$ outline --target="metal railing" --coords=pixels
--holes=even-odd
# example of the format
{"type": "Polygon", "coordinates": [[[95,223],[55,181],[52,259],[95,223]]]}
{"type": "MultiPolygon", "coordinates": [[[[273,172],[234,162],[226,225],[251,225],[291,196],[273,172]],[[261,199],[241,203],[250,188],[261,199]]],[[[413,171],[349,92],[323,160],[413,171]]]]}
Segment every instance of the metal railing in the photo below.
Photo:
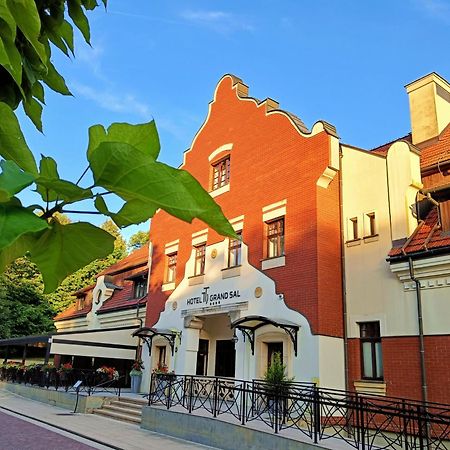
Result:
{"type": "Polygon", "coordinates": [[[294,429],[316,443],[337,438],[356,449],[369,450],[374,449],[413,450],[417,449],[450,450],[450,406],[436,403],[422,403],[417,401],[377,396],[371,396],[350,392],[320,388],[310,383],[287,383],[275,386],[260,380],[247,381],[229,378],[166,374],[152,374],[149,396],[149,405],[162,406],[168,409],[175,408],[184,410],[188,413],[194,413],[198,410],[206,411],[214,417],[222,416],[227,419],[244,425],[253,421],[263,422],[276,433],[280,433],[287,429],[294,429]]]}
{"type": "Polygon", "coordinates": [[[74,368],[67,371],[60,371],[55,368],[48,369],[44,369],[39,366],[35,366],[23,371],[21,368],[0,368],[0,380],[15,383],[50,388],[57,390],[61,389],[67,392],[76,391],[74,386],[77,381],[82,382],[78,389],[81,392],[86,392],[89,396],[95,393],[108,392],[120,396],[122,387],[124,387],[125,380],[125,376],[119,376],[119,378],[110,378],[91,369],[80,369],[74,368]]]}

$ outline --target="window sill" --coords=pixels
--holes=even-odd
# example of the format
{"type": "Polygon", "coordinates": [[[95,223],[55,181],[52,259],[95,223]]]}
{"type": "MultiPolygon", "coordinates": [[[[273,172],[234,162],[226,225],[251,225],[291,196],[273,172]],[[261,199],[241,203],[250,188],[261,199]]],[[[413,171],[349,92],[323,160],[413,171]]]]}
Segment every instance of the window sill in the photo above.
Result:
{"type": "Polygon", "coordinates": [[[204,282],[204,274],[198,274],[200,275],[196,275],[189,277],[188,278],[188,285],[191,286],[192,286],[205,283],[204,282]]]}
{"type": "Polygon", "coordinates": [[[261,261],[261,266],[262,270],[265,270],[285,266],[285,257],[283,254],[283,256],[268,258],[261,261]]]}
{"type": "Polygon", "coordinates": [[[164,283],[161,287],[161,291],[163,292],[167,291],[171,291],[175,289],[175,282],[170,282],[172,283],[164,283]]]}
{"type": "Polygon", "coordinates": [[[223,269],[222,270],[222,279],[232,278],[233,277],[240,276],[241,272],[241,265],[236,266],[230,267],[223,269]]]}
{"type": "Polygon", "coordinates": [[[361,244],[361,240],[359,237],[358,239],[350,240],[346,241],[346,246],[348,247],[357,246],[355,245],[359,245],[361,244]]]}
{"type": "Polygon", "coordinates": [[[367,243],[374,242],[379,240],[379,234],[373,234],[375,235],[364,236],[364,242],[367,243]]]}
{"type": "Polygon", "coordinates": [[[374,395],[386,396],[386,383],[382,380],[359,380],[354,382],[355,391],[361,394],[374,395]]]}
{"type": "Polygon", "coordinates": [[[210,192],[209,193],[212,198],[214,198],[230,190],[230,185],[229,183],[221,187],[210,192]]]}

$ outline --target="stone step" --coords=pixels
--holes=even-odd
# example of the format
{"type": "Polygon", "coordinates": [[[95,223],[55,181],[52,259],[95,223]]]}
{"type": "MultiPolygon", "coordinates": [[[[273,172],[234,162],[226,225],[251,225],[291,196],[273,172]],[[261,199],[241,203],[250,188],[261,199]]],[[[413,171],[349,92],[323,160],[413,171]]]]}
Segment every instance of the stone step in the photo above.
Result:
{"type": "Polygon", "coordinates": [[[137,424],[141,423],[141,418],[135,415],[129,415],[102,408],[103,409],[95,409],[92,413],[96,414],[114,419],[127,422],[133,423],[137,423],[137,424]]]}
{"type": "Polygon", "coordinates": [[[137,404],[141,406],[147,406],[148,404],[148,400],[141,398],[139,398],[125,397],[122,396],[117,398],[119,399],[114,401],[116,401],[128,403],[132,403],[137,404]]]}
{"type": "Polygon", "coordinates": [[[129,408],[125,405],[119,405],[112,403],[113,404],[105,405],[101,408],[110,411],[116,411],[116,412],[135,416],[140,417],[142,414],[142,408],[129,408]]]}

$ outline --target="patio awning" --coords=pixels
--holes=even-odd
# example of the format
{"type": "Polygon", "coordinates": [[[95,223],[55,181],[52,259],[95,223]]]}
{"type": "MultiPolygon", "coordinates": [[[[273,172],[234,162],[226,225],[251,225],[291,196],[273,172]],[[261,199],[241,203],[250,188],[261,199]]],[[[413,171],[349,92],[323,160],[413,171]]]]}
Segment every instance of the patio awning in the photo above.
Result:
{"type": "Polygon", "coordinates": [[[298,332],[300,327],[296,324],[292,322],[281,319],[271,319],[264,316],[260,316],[252,315],[253,316],[248,316],[238,319],[231,323],[231,329],[239,329],[249,340],[251,345],[252,355],[254,355],[255,331],[263,326],[270,325],[283,329],[291,339],[294,347],[295,356],[297,356],[298,332]]]}
{"type": "Polygon", "coordinates": [[[50,338],[52,337],[52,334],[48,334],[46,335],[37,335],[17,337],[5,339],[0,340],[0,347],[19,345],[18,346],[37,344],[35,343],[48,343],[50,338]]]}
{"type": "Polygon", "coordinates": [[[116,328],[74,332],[61,332],[53,335],[50,353],[62,355],[96,357],[116,359],[120,359],[135,360],[138,341],[131,336],[131,331],[137,328],[128,326],[116,328]]]}
{"type": "Polygon", "coordinates": [[[138,337],[142,339],[146,342],[149,351],[149,355],[151,355],[152,346],[152,342],[154,338],[159,336],[165,338],[168,342],[170,346],[172,355],[174,354],[176,337],[182,333],[180,332],[168,329],[160,329],[148,327],[141,327],[133,333],[133,336],[138,337]]]}

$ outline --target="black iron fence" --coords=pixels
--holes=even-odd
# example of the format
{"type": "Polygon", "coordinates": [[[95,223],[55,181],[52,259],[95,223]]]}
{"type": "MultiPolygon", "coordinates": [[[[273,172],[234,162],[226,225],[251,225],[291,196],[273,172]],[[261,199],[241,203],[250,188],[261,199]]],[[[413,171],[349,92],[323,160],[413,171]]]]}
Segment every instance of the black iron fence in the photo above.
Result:
{"type": "Polygon", "coordinates": [[[277,434],[287,429],[295,429],[316,443],[336,438],[357,449],[367,450],[376,449],[413,450],[417,449],[450,450],[450,406],[433,403],[424,404],[420,402],[388,397],[362,395],[358,393],[320,388],[313,384],[292,382],[276,386],[260,380],[248,381],[228,378],[167,374],[152,374],[149,396],[149,405],[157,405],[184,410],[190,414],[198,410],[208,411],[213,417],[221,416],[244,425],[253,421],[263,422],[277,434]]]}
{"type": "Polygon", "coordinates": [[[81,392],[85,392],[89,395],[102,392],[110,392],[120,396],[121,390],[125,382],[125,376],[120,376],[112,377],[107,374],[101,373],[95,370],[73,368],[66,370],[53,367],[50,368],[43,365],[37,365],[30,367],[13,366],[0,368],[0,380],[14,383],[31,385],[59,390],[63,390],[67,392],[78,390],[81,392]],[[75,389],[74,384],[81,380],[81,384],[75,389]]]}

